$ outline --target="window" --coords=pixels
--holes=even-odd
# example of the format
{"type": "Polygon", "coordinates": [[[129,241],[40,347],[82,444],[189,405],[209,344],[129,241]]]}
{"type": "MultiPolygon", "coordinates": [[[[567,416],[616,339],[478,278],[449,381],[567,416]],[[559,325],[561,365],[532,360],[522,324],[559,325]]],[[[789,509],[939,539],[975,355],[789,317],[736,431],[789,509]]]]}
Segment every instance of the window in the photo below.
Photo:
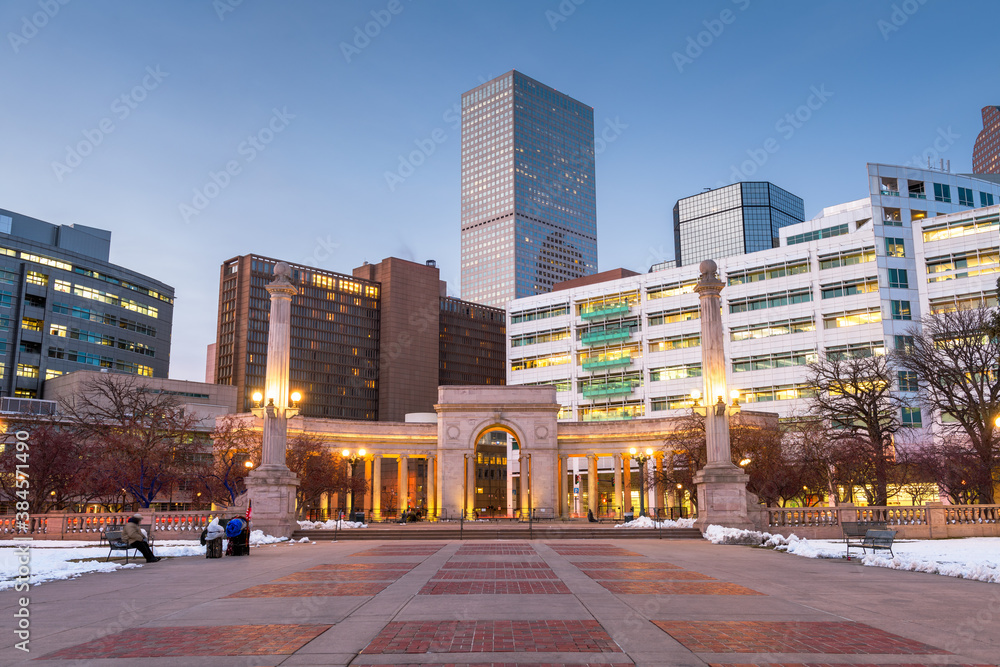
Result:
{"type": "Polygon", "coordinates": [[[894,346],[896,350],[906,352],[911,351],[914,343],[913,336],[907,335],[894,335],[894,346]]]}
{"type": "Polygon", "coordinates": [[[27,283],[43,287],[48,284],[48,275],[34,271],[28,271],[26,278],[27,283]]]}
{"type": "Polygon", "coordinates": [[[702,374],[702,367],[701,363],[693,363],[661,368],[650,369],[649,374],[650,382],[673,380],[691,377],[700,377],[702,374]]]}
{"type": "Polygon", "coordinates": [[[816,327],[812,317],[801,318],[735,327],[730,328],[731,341],[749,340],[782,335],[815,331],[816,327]]]}
{"type": "Polygon", "coordinates": [[[890,302],[891,306],[891,318],[894,320],[911,320],[910,301],[893,300],[890,302]]]}
{"type": "Polygon", "coordinates": [[[826,347],[826,353],[827,357],[832,360],[837,360],[857,358],[869,358],[875,356],[883,356],[885,353],[885,347],[883,341],[872,341],[866,342],[855,343],[826,347]]]}
{"type": "Polygon", "coordinates": [[[818,361],[818,356],[815,350],[802,350],[793,352],[775,353],[736,358],[732,359],[732,369],[733,373],[761,370],[768,370],[796,366],[803,366],[818,361]]]}
{"type": "Polygon", "coordinates": [[[849,233],[849,225],[845,223],[841,225],[825,228],[787,237],[787,245],[793,245],[828,238],[844,235],[849,233]]]}
{"type": "Polygon", "coordinates": [[[914,392],[918,391],[917,376],[915,372],[909,371],[898,371],[898,385],[900,391],[914,392]]]}
{"type": "Polygon", "coordinates": [[[889,288],[901,288],[905,289],[908,288],[908,277],[906,269],[897,269],[889,268],[888,272],[889,288]]]}
{"type": "Polygon", "coordinates": [[[951,203],[950,185],[934,183],[934,191],[935,201],[947,203],[951,203]]]}
{"type": "Polygon", "coordinates": [[[903,407],[902,410],[902,426],[918,428],[922,427],[922,420],[920,408],[903,407]]]}
{"type": "Polygon", "coordinates": [[[886,256],[891,257],[905,257],[905,250],[904,239],[891,237],[886,237],[885,239],[886,256]]]}
{"type": "Polygon", "coordinates": [[[648,351],[652,353],[677,349],[700,346],[700,334],[689,334],[685,335],[675,336],[661,339],[653,340],[648,343],[648,351]]]}
{"type": "Polygon", "coordinates": [[[980,192],[980,203],[982,207],[991,206],[994,204],[994,197],[992,193],[980,192]]]}
{"type": "Polygon", "coordinates": [[[767,279],[772,279],[801,274],[808,273],[809,269],[808,259],[801,259],[768,266],[735,271],[727,274],[727,281],[729,285],[736,285],[757,282],[767,279]]]}
{"type": "Polygon", "coordinates": [[[735,299],[729,301],[730,314],[760,310],[768,308],[779,307],[812,301],[812,293],[809,287],[735,299]]]}
{"type": "Polygon", "coordinates": [[[22,318],[22,328],[31,331],[42,331],[43,325],[43,321],[38,319],[27,317],[22,318]]]}
{"type": "Polygon", "coordinates": [[[864,248],[866,249],[850,250],[828,255],[819,256],[820,270],[836,268],[864,263],[875,260],[875,255],[874,248],[864,248]]]}
{"type": "Polygon", "coordinates": [[[34,378],[39,378],[39,368],[38,366],[23,364],[18,364],[17,369],[17,377],[34,378]]]}
{"type": "Polygon", "coordinates": [[[925,243],[960,237],[972,234],[991,232],[995,234],[1000,227],[1000,222],[997,215],[996,213],[948,221],[943,223],[928,224],[923,227],[923,239],[925,243]]]}
{"type": "Polygon", "coordinates": [[[836,283],[821,286],[821,295],[823,299],[835,298],[878,291],[878,280],[873,276],[871,277],[847,280],[836,283]]]}
{"type": "Polygon", "coordinates": [[[974,192],[970,189],[959,186],[957,189],[958,193],[959,204],[962,205],[972,207],[974,206],[974,192]]]}
{"type": "Polygon", "coordinates": [[[54,282],[54,289],[60,292],[71,293],[71,283],[64,280],[56,279],[54,282]]]}
{"type": "Polygon", "coordinates": [[[63,325],[55,324],[51,324],[49,334],[51,336],[67,337],[67,327],[63,325]]]}
{"type": "Polygon", "coordinates": [[[927,218],[927,212],[923,210],[911,209],[910,214],[911,222],[922,220],[927,218]]]}
{"type": "Polygon", "coordinates": [[[700,318],[700,307],[687,307],[648,315],[648,326],[656,326],[669,323],[673,323],[692,320],[700,318]]]}
{"type": "Polygon", "coordinates": [[[882,321],[882,315],[880,310],[876,309],[862,309],[860,310],[824,315],[824,329],[849,327],[866,324],[877,323],[882,321]]]}
{"type": "Polygon", "coordinates": [[[910,180],[908,183],[908,194],[910,198],[926,199],[925,186],[924,181],[916,181],[910,180]]]}
{"type": "Polygon", "coordinates": [[[563,316],[569,314],[569,304],[560,304],[553,306],[549,306],[531,310],[513,313],[511,317],[511,323],[515,324],[553,317],[563,316]]]}
{"type": "Polygon", "coordinates": [[[888,226],[902,226],[902,220],[900,208],[883,208],[883,223],[888,226]]]}

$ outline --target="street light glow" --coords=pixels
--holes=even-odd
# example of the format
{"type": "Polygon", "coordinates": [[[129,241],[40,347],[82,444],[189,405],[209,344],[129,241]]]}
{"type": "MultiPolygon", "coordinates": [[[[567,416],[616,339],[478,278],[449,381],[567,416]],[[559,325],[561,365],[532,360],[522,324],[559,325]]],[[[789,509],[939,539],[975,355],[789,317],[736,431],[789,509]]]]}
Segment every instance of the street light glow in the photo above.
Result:
{"type": "Polygon", "coordinates": [[[297,403],[301,401],[302,396],[301,392],[297,391],[293,391],[295,392],[292,392],[290,397],[293,403],[297,403]]]}
{"type": "Polygon", "coordinates": [[[263,397],[262,393],[259,391],[257,391],[252,394],[252,399],[255,403],[259,403],[262,401],[263,397]]]}
{"type": "Polygon", "coordinates": [[[345,458],[349,457],[350,453],[350,451],[346,449],[345,448],[342,452],[342,456],[345,458]]]}
{"type": "Polygon", "coordinates": [[[358,454],[363,457],[366,453],[366,450],[364,449],[359,449],[358,454]]]}
{"type": "Polygon", "coordinates": [[[701,393],[700,391],[696,389],[692,389],[690,393],[691,398],[697,401],[701,398],[701,393]]]}

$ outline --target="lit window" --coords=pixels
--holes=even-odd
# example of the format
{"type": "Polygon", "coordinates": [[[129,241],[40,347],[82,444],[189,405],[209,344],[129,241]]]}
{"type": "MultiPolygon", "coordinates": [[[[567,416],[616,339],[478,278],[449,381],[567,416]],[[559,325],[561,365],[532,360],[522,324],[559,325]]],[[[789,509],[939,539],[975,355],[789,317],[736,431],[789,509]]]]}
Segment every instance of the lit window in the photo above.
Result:
{"type": "Polygon", "coordinates": [[[64,280],[56,279],[54,282],[54,289],[60,292],[71,293],[71,283],[64,280]]]}
{"type": "Polygon", "coordinates": [[[886,237],[885,240],[886,256],[891,257],[905,257],[905,252],[904,239],[900,238],[886,237]]]}
{"type": "Polygon", "coordinates": [[[33,318],[27,317],[22,318],[22,328],[26,330],[33,331],[42,331],[43,325],[43,321],[33,318]]]}
{"type": "Polygon", "coordinates": [[[911,320],[910,301],[893,300],[889,303],[891,304],[891,314],[893,320],[911,320]]]}
{"type": "Polygon", "coordinates": [[[920,408],[903,407],[901,411],[902,421],[903,426],[917,428],[922,427],[922,418],[920,408]]]}
{"type": "Polygon", "coordinates": [[[23,364],[18,364],[17,369],[17,376],[28,378],[39,378],[39,368],[38,366],[23,364]]]}
{"type": "Polygon", "coordinates": [[[27,283],[45,287],[48,283],[48,275],[33,271],[28,271],[26,278],[27,283]]]}

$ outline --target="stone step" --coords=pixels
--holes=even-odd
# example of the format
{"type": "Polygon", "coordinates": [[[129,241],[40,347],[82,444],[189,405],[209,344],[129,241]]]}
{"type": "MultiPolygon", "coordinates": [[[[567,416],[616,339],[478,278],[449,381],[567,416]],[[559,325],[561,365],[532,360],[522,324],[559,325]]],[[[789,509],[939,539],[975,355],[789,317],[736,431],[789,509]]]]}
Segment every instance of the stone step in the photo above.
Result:
{"type": "Polygon", "coordinates": [[[555,523],[535,526],[530,529],[526,526],[458,528],[458,526],[443,528],[432,526],[425,527],[407,526],[382,526],[374,528],[339,530],[296,530],[291,539],[299,540],[306,536],[312,541],[381,540],[385,541],[408,540],[522,540],[531,539],[554,540],[564,539],[582,540],[643,539],[703,539],[701,532],[694,528],[634,529],[571,527],[555,523]]]}

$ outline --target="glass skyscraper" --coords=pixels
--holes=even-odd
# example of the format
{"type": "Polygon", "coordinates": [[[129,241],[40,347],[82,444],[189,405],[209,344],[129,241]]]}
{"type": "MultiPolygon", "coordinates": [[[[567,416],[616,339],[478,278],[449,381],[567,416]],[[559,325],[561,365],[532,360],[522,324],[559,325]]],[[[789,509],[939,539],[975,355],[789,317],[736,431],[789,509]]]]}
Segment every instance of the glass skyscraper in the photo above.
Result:
{"type": "Polygon", "coordinates": [[[594,128],[592,108],[513,70],[462,95],[462,299],[502,307],[510,300],[550,291],[552,284],[597,272],[594,128]]]}
{"type": "Polygon", "coordinates": [[[804,204],[802,199],[768,182],[741,182],[678,200],[674,208],[675,252],[678,266],[695,264],[704,260],[739,255],[779,246],[779,228],[804,221],[804,204]]]}

